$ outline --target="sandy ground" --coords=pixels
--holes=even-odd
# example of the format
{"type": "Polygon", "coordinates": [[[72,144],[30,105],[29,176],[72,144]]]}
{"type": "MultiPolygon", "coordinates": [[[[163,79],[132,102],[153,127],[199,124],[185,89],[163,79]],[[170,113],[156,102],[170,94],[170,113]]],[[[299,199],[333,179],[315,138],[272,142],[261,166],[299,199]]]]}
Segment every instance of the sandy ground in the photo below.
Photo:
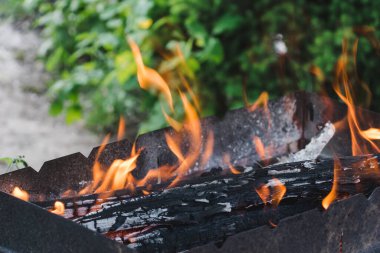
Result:
{"type": "MultiPolygon", "coordinates": [[[[96,146],[101,138],[94,135],[85,129],[80,123],[68,126],[65,123],[62,117],[52,117],[48,115],[49,103],[47,97],[43,95],[44,84],[47,79],[47,75],[43,71],[41,64],[36,61],[36,55],[40,41],[36,33],[29,31],[21,31],[9,23],[0,21],[0,157],[16,157],[22,154],[30,166],[39,171],[44,161],[52,159],[79,151],[86,155],[91,151],[92,147],[96,146]]],[[[5,167],[0,165],[0,173],[4,173],[5,167]]]]}

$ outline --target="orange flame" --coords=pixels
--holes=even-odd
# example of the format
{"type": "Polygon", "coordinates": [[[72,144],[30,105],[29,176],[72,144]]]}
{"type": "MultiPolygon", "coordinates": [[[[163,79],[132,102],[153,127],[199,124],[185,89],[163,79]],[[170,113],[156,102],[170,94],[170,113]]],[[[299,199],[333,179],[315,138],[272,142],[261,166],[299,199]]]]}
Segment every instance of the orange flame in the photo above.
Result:
{"type": "Polygon", "coordinates": [[[260,198],[263,202],[265,204],[269,202],[271,202],[272,206],[277,207],[284,196],[286,192],[286,187],[281,181],[274,177],[271,181],[264,185],[262,185],[255,189],[260,198]]]}
{"type": "MultiPolygon", "coordinates": [[[[349,79],[347,68],[349,58],[349,54],[347,52],[347,46],[345,41],[343,41],[342,52],[341,56],[338,60],[336,68],[336,79],[333,85],[334,90],[341,100],[346,104],[348,109],[347,113],[347,117],[348,125],[350,130],[352,145],[352,153],[354,156],[368,153],[372,153],[359,140],[363,140],[370,144],[374,152],[379,152],[380,148],[373,142],[371,137],[375,130],[374,129],[370,129],[363,131],[359,125],[358,117],[356,111],[354,100],[352,94],[353,88],[352,84],[349,79]]],[[[353,51],[355,55],[357,51],[357,42],[355,42],[353,51]]],[[[338,129],[341,124],[339,122],[333,125],[338,129]]]]}
{"type": "MultiPolygon", "coordinates": [[[[200,120],[198,113],[200,110],[200,103],[184,77],[180,75],[182,81],[185,87],[186,92],[191,99],[191,103],[185,94],[178,90],[178,93],[182,103],[185,117],[183,122],[179,122],[167,114],[163,107],[162,110],[164,116],[169,124],[175,131],[165,133],[166,142],[170,150],[177,157],[178,161],[174,166],[165,165],[158,168],[151,168],[147,173],[144,178],[140,179],[135,178],[132,174],[136,167],[136,163],[140,153],[135,151],[135,145],[128,159],[122,160],[115,160],[108,169],[104,171],[99,161],[99,157],[104,150],[105,146],[109,139],[109,134],[104,140],[97,153],[93,171],[93,183],[80,191],[80,194],[93,192],[110,194],[110,191],[125,189],[134,192],[136,187],[146,187],[140,191],[144,194],[149,194],[153,183],[161,183],[167,181],[172,180],[168,188],[174,186],[188,173],[190,169],[198,165],[198,169],[203,169],[212,155],[214,143],[214,136],[212,132],[208,133],[206,141],[202,144],[202,132],[200,120]]],[[[137,66],[137,74],[140,85],[143,89],[153,88],[163,94],[173,112],[174,112],[172,95],[169,87],[159,73],[145,66],[144,66],[139,48],[133,40],[129,39],[128,41],[132,50],[137,66]]],[[[118,139],[122,138],[125,130],[124,127],[125,123],[122,117],[119,124],[118,139]]]]}
{"type": "Polygon", "coordinates": [[[334,162],[334,175],[332,188],[328,195],[323,199],[322,203],[323,209],[324,207],[325,211],[336,198],[337,196],[337,188],[339,177],[339,171],[341,168],[341,166],[339,160],[335,159],[334,162]]]}
{"type": "Polygon", "coordinates": [[[20,199],[25,201],[29,201],[29,193],[23,190],[16,186],[13,190],[11,194],[12,195],[20,199]]]}
{"type": "Polygon", "coordinates": [[[100,193],[112,190],[118,190],[126,188],[131,188],[131,190],[134,190],[134,178],[131,173],[136,167],[137,159],[139,155],[139,152],[135,153],[135,146],[133,146],[131,155],[128,159],[124,160],[118,159],[113,162],[110,167],[107,171],[103,179],[101,184],[95,191],[95,193],[100,193]]]}
{"type": "Polygon", "coordinates": [[[255,136],[254,135],[253,139],[255,146],[256,151],[259,156],[261,160],[265,160],[266,158],[266,153],[264,145],[259,137],[255,136]]]}
{"type": "Polygon", "coordinates": [[[273,186],[272,199],[272,206],[273,204],[276,208],[277,207],[282,199],[286,192],[286,188],[284,184],[281,183],[281,181],[275,178],[271,180],[276,184],[273,186]]]}
{"type": "Polygon", "coordinates": [[[179,145],[173,143],[170,138],[167,138],[167,142],[170,149],[174,154],[176,154],[180,161],[180,163],[176,169],[177,176],[174,180],[170,186],[176,185],[180,180],[196,162],[200,155],[202,145],[201,130],[201,126],[199,117],[197,112],[194,106],[189,102],[187,98],[183,93],[179,92],[181,98],[185,113],[185,120],[183,126],[183,130],[182,134],[184,134],[188,137],[181,140],[182,144],[188,143],[188,149],[186,154],[183,154],[179,147],[183,145],[179,145]]]}
{"type": "Polygon", "coordinates": [[[314,65],[312,65],[311,67],[310,65],[309,72],[312,74],[317,78],[317,80],[321,82],[325,80],[325,77],[323,72],[318,66],[314,65]]]}
{"type": "Polygon", "coordinates": [[[376,128],[370,128],[361,132],[365,137],[371,140],[380,140],[380,129],[376,128]]]}
{"type": "Polygon", "coordinates": [[[213,152],[214,144],[214,133],[211,131],[208,135],[204,150],[203,151],[200,163],[200,170],[203,170],[210,158],[213,152]]]}
{"type": "Polygon", "coordinates": [[[93,166],[93,180],[92,184],[89,185],[83,189],[79,192],[80,195],[84,194],[91,193],[94,191],[101,181],[104,175],[104,172],[99,161],[99,158],[102,153],[104,150],[110,138],[110,137],[109,133],[103,140],[98,150],[95,158],[95,162],[93,166]]]}
{"type": "Polygon", "coordinates": [[[150,68],[145,66],[143,62],[142,56],[139,48],[135,42],[130,38],[128,38],[128,42],[131,48],[137,67],[137,77],[141,88],[146,90],[151,88],[163,94],[171,110],[174,111],[172,95],[169,87],[167,83],[156,70],[150,68]]]}
{"type": "Polygon", "coordinates": [[[238,170],[231,164],[230,160],[230,156],[228,154],[224,154],[223,159],[224,163],[228,166],[231,172],[231,173],[236,174],[241,174],[242,172],[238,170]]]}
{"type": "Polygon", "coordinates": [[[268,201],[269,203],[270,197],[270,190],[268,186],[266,185],[261,185],[261,186],[255,189],[257,193],[265,205],[268,201]]]}
{"type": "Polygon", "coordinates": [[[119,141],[123,139],[125,135],[125,121],[124,117],[121,116],[119,122],[119,124],[117,136],[117,140],[119,141]]]}
{"type": "Polygon", "coordinates": [[[262,106],[266,109],[268,108],[269,93],[265,92],[266,91],[262,92],[255,102],[250,106],[249,105],[248,109],[250,112],[254,111],[258,108],[262,106]]]}
{"type": "Polygon", "coordinates": [[[63,203],[59,201],[55,201],[54,205],[54,209],[50,210],[48,210],[52,213],[59,215],[64,215],[65,210],[65,206],[64,203],[63,203]]]}

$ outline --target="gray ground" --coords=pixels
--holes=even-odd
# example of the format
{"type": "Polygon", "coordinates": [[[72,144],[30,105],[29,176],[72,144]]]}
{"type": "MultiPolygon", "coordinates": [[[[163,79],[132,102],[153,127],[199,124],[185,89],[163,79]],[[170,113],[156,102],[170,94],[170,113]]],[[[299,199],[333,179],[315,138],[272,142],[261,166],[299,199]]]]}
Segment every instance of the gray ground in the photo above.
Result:
{"type": "MultiPolygon", "coordinates": [[[[36,55],[40,41],[36,33],[29,31],[21,31],[13,26],[9,23],[0,21],[0,157],[15,157],[20,155],[24,155],[26,160],[34,169],[39,170],[44,161],[62,156],[79,151],[86,155],[91,151],[92,147],[97,145],[101,136],[97,137],[86,130],[80,123],[68,126],[62,118],[54,118],[48,115],[48,111],[49,103],[47,97],[43,95],[44,83],[47,78],[40,63],[36,62],[36,55]]],[[[0,173],[4,173],[5,167],[0,165],[0,173]]]]}

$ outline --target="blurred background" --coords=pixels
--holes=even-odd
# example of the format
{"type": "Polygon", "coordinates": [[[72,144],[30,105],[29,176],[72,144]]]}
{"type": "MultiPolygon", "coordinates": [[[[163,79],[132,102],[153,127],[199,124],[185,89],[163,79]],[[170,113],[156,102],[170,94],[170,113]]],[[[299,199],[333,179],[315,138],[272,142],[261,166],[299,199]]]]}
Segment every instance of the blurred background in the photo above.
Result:
{"type": "MultiPolygon", "coordinates": [[[[157,70],[173,89],[182,89],[185,78],[199,99],[203,116],[216,115],[222,117],[227,110],[242,107],[255,101],[262,91],[267,91],[271,99],[296,90],[319,92],[334,97],[332,90],[335,64],[342,51],[342,41],[346,40],[348,51],[357,42],[357,52],[353,67],[349,68],[354,87],[361,87],[356,93],[358,104],[380,112],[380,88],[378,84],[380,56],[380,1],[361,0],[357,1],[330,0],[326,1],[211,0],[0,0],[0,110],[1,114],[0,153],[3,163],[26,161],[38,170],[43,161],[78,151],[88,154],[92,147],[98,145],[105,133],[117,131],[119,117],[125,117],[127,136],[132,139],[138,134],[167,126],[161,111],[161,98],[156,93],[140,89],[136,76],[136,65],[126,37],[132,38],[140,47],[145,65],[157,70]]],[[[181,112],[174,116],[181,119],[181,112]]]]}

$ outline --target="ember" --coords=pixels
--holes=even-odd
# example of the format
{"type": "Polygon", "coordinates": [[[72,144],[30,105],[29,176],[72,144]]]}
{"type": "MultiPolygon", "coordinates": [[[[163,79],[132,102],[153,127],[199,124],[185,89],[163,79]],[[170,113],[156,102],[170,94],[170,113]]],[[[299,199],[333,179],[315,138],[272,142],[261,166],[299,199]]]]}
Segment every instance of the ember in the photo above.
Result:
{"type": "Polygon", "coordinates": [[[21,190],[19,187],[15,187],[12,192],[11,194],[16,197],[25,201],[28,201],[29,199],[29,194],[25,191],[21,190]]]}

